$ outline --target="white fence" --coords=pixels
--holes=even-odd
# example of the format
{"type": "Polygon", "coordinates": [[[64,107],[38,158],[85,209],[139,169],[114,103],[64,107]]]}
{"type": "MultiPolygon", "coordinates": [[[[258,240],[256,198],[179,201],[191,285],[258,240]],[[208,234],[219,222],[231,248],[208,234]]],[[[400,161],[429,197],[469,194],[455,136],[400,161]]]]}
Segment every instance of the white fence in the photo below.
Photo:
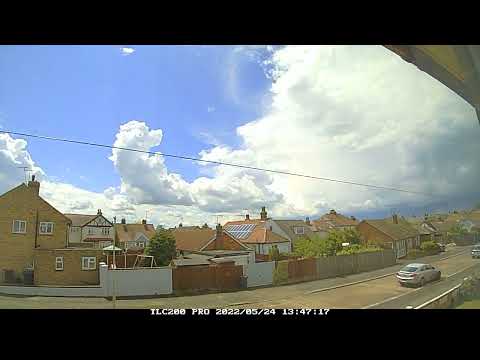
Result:
{"type": "Polygon", "coordinates": [[[275,267],[275,262],[266,262],[252,263],[248,265],[247,272],[247,287],[264,286],[273,284],[273,275],[275,267]]]}
{"type": "Polygon", "coordinates": [[[105,296],[129,296],[149,296],[169,294],[173,293],[172,278],[172,268],[163,268],[139,269],[118,269],[113,271],[103,270],[104,274],[101,274],[101,284],[105,284],[105,296]]]}
{"type": "Polygon", "coordinates": [[[114,295],[118,297],[129,296],[143,296],[169,294],[173,293],[172,282],[172,271],[169,267],[148,269],[126,269],[108,270],[107,264],[101,263],[99,269],[100,285],[96,286],[73,286],[69,287],[65,286],[60,287],[50,286],[0,286],[0,293],[12,295],[39,296],[80,297],[109,297],[114,295]]]}

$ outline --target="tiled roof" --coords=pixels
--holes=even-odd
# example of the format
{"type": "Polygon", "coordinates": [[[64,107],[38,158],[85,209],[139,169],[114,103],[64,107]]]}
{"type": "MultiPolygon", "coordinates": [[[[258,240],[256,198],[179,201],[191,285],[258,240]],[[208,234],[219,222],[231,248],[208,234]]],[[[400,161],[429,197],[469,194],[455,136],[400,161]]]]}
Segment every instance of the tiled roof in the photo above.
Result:
{"type": "Polygon", "coordinates": [[[289,242],[288,239],[281,236],[262,226],[257,226],[247,238],[239,240],[247,244],[258,243],[276,243],[289,242]]]}
{"type": "Polygon", "coordinates": [[[295,240],[302,237],[309,237],[314,235],[310,226],[309,226],[302,220],[273,220],[289,237],[291,240],[295,240]],[[294,229],[296,227],[304,227],[304,234],[300,235],[295,234],[294,229]]]}
{"type": "Polygon", "coordinates": [[[239,225],[252,224],[256,225],[248,236],[244,238],[238,239],[239,241],[247,244],[264,243],[276,243],[289,242],[289,239],[281,236],[266,228],[266,221],[259,219],[251,219],[249,220],[231,221],[226,223],[224,226],[231,225],[239,225]]]}
{"type": "Polygon", "coordinates": [[[349,226],[354,226],[358,225],[359,222],[343,215],[338,213],[329,213],[322,216],[317,220],[313,222],[316,223],[328,223],[334,226],[334,227],[349,226]]]}
{"type": "Polygon", "coordinates": [[[387,235],[394,240],[400,240],[404,239],[418,236],[419,232],[415,228],[404,221],[399,220],[398,224],[393,223],[393,219],[381,219],[379,220],[364,220],[364,222],[374,227],[380,231],[387,235]]]}
{"type": "Polygon", "coordinates": [[[174,229],[172,232],[175,238],[176,244],[176,248],[179,250],[189,250],[193,251],[195,250],[199,250],[215,237],[216,230],[210,229],[181,230],[174,229]]]}
{"type": "Polygon", "coordinates": [[[211,256],[198,254],[188,254],[183,257],[175,259],[172,260],[173,265],[176,266],[192,266],[205,265],[209,265],[212,263],[208,260],[212,257],[211,256]]]}
{"type": "Polygon", "coordinates": [[[440,232],[447,232],[452,229],[451,228],[457,224],[459,224],[455,221],[451,221],[435,222],[431,221],[433,222],[429,222],[440,232]]]}
{"type": "Polygon", "coordinates": [[[144,235],[150,240],[155,234],[155,227],[151,224],[114,224],[116,236],[120,242],[134,241],[140,233],[144,235]]]}
{"type": "Polygon", "coordinates": [[[98,216],[99,215],[93,215],[75,214],[63,214],[72,221],[72,226],[82,226],[89,222],[98,216]]]}

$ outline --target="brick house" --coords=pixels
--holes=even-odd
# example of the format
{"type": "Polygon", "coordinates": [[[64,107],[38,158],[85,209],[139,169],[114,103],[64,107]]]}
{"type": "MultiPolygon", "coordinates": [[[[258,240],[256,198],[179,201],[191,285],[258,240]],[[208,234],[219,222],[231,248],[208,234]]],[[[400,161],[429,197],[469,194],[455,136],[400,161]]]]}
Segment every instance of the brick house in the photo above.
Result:
{"type": "Polygon", "coordinates": [[[350,229],[354,230],[359,223],[356,218],[352,216],[348,217],[338,213],[333,209],[327,214],[325,214],[318,219],[313,221],[312,222],[315,227],[319,229],[323,229],[324,231],[343,230],[350,229]]]}
{"type": "Polygon", "coordinates": [[[227,232],[241,242],[246,244],[255,249],[256,253],[262,255],[268,255],[270,250],[276,246],[281,253],[288,253],[292,252],[295,242],[302,238],[311,238],[314,234],[313,228],[308,217],[304,220],[293,220],[271,219],[268,215],[265,207],[262,207],[259,219],[251,219],[249,214],[245,215],[245,220],[227,222],[224,226],[227,232]]]}
{"type": "Polygon", "coordinates": [[[417,248],[420,246],[420,233],[412,226],[405,221],[399,220],[397,215],[393,215],[391,219],[367,220],[361,221],[357,227],[357,229],[361,236],[362,242],[366,244],[369,243],[385,248],[390,248],[394,250],[398,259],[407,255],[408,249],[417,248]]]}
{"type": "Polygon", "coordinates": [[[113,224],[108,219],[104,217],[100,208],[96,215],[74,214],[66,213],[65,216],[71,220],[71,224],[69,234],[69,244],[72,246],[79,246],[85,244],[89,247],[97,248],[101,249],[112,244],[115,236],[115,230],[113,224]]]}
{"type": "Polygon", "coordinates": [[[172,266],[192,266],[213,264],[227,261],[239,265],[245,266],[255,262],[255,252],[252,247],[236,239],[230,234],[218,223],[215,230],[208,228],[185,230],[187,229],[172,230],[176,243],[176,247],[178,254],[177,258],[172,261],[172,266]]]}
{"type": "Polygon", "coordinates": [[[68,238],[70,230],[71,220],[39,196],[40,184],[33,175],[27,185],[23,183],[0,196],[0,282],[20,282],[24,281],[23,271],[27,268],[34,268],[34,285],[81,285],[98,283],[98,262],[101,257],[101,253],[84,249],[68,248],[68,238]]]}
{"type": "Polygon", "coordinates": [[[121,219],[121,223],[114,226],[115,230],[115,243],[124,249],[130,250],[134,252],[143,252],[156,232],[153,224],[147,224],[146,220],[142,220],[142,224],[127,224],[125,219],[121,219]]]}
{"type": "Polygon", "coordinates": [[[216,250],[252,250],[249,246],[238,240],[230,234],[219,224],[218,224],[215,230],[210,229],[174,230],[172,230],[176,243],[176,247],[178,251],[193,251],[216,250]]]}

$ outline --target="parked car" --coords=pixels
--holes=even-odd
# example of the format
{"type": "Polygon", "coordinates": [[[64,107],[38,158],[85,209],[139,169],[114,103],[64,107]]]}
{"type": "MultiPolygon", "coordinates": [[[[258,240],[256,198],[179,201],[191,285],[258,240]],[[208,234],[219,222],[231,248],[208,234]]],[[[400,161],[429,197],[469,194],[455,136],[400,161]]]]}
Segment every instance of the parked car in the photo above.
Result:
{"type": "Polygon", "coordinates": [[[432,281],[441,279],[441,271],[432,266],[428,264],[417,263],[413,263],[406,266],[397,272],[396,276],[401,286],[411,285],[418,286],[422,286],[426,283],[432,281]]]}
{"type": "Polygon", "coordinates": [[[472,258],[480,258],[480,245],[475,245],[472,249],[471,255],[472,253],[472,258]]]}

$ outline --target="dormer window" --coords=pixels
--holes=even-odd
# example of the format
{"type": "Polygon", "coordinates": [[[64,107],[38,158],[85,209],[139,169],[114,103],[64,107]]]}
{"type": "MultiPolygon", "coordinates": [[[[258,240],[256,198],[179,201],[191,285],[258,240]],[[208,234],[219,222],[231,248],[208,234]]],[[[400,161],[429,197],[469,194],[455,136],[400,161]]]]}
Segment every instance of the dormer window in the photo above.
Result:
{"type": "Polygon", "coordinates": [[[294,233],[297,235],[304,235],[304,227],[294,227],[294,233]]]}

